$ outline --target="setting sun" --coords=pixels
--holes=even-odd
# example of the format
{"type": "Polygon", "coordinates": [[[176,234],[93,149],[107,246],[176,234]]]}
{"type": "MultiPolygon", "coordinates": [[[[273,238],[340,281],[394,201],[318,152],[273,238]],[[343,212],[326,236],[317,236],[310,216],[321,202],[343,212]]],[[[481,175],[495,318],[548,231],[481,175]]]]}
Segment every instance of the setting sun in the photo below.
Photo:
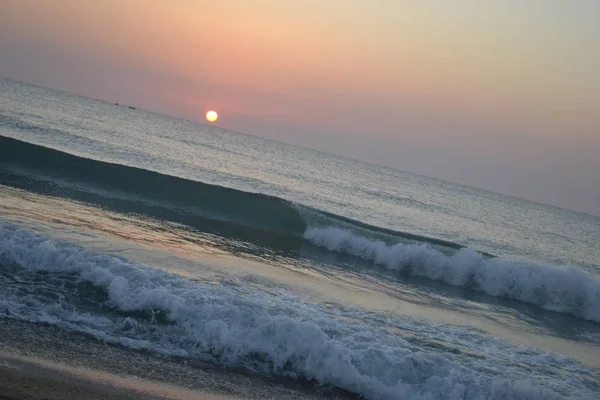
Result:
{"type": "Polygon", "coordinates": [[[217,120],[218,119],[218,115],[217,112],[211,110],[206,113],[206,119],[211,122],[213,122],[217,120]]]}

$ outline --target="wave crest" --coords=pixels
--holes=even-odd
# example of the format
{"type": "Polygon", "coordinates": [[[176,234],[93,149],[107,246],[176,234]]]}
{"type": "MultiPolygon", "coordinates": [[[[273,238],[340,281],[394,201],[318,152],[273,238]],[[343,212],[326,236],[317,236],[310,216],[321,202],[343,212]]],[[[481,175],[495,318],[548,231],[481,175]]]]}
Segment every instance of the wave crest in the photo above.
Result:
{"type": "Polygon", "coordinates": [[[389,245],[382,241],[369,239],[335,227],[322,228],[308,227],[304,234],[304,238],[315,245],[329,250],[354,256],[382,266],[388,269],[406,272],[411,275],[423,277],[459,287],[468,287],[492,296],[512,299],[539,306],[545,309],[572,315],[576,317],[600,323],[600,278],[580,269],[513,261],[500,258],[487,258],[471,248],[463,248],[450,256],[423,244],[408,244],[400,243],[389,245]]]}

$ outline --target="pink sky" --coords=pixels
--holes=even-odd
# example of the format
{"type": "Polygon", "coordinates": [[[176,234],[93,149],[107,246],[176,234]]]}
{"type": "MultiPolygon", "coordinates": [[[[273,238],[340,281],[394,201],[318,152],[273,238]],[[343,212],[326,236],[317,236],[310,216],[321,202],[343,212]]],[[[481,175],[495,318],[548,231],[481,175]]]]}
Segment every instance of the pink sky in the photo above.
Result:
{"type": "Polygon", "coordinates": [[[5,0],[0,3],[0,75],[105,100],[134,104],[143,108],[200,121],[209,108],[220,112],[219,126],[305,146],[600,215],[600,32],[600,3],[585,0],[574,2],[547,0],[488,2],[474,1],[314,0],[296,1],[274,0],[177,0],[166,2],[139,0],[5,0]]]}

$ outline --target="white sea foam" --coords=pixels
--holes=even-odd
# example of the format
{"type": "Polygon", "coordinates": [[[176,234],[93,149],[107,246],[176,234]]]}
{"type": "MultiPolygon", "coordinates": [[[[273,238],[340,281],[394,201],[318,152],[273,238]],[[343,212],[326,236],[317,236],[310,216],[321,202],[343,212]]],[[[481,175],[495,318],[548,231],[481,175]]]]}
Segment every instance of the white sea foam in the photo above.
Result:
{"type": "Polygon", "coordinates": [[[415,245],[399,243],[390,246],[382,241],[369,239],[335,227],[321,228],[309,227],[303,236],[314,245],[336,252],[348,254],[374,263],[392,270],[405,271],[413,275],[427,278],[460,287],[468,287],[492,296],[509,298],[536,305],[550,310],[568,314],[591,321],[600,322],[600,278],[585,271],[571,267],[561,267],[513,261],[500,258],[486,258],[470,248],[463,249],[450,256],[424,245],[415,245]]]}
{"type": "Polygon", "coordinates": [[[591,399],[593,394],[579,381],[569,382],[558,374],[536,376],[529,365],[499,363],[496,358],[432,350],[368,324],[347,322],[293,296],[274,297],[242,288],[235,289],[190,281],[176,275],[108,255],[95,254],[72,244],[52,240],[22,229],[0,224],[0,260],[6,273],[15,276],[15,282],[23,282],[25,278],[42,278],[43,291],[20,291],[14,286],[0,285],[0,311],[13,317],[31,321],[42,321],[93,335],[104,340],[136,348],[144,348],[169,354],[212,359],[231,365],[241,365],[267,372],[304,377],[340,387],[373,399],[562,399],[568,392],[577,398],[591,399]],[[84,287],[79,288],[53,302],[43,297],[52,287],[57,294],[69,288],[60,282],[75,282],[105,292],[106,299],[102,306],[86,310],[71,297],[84,295],[84,287]],[[162,321],[138,317],[130,314],[149,310],[155,315],[164,313],[162,321]],[[529,379],[546,382],[544,386],[532,383],[529,379]]]}

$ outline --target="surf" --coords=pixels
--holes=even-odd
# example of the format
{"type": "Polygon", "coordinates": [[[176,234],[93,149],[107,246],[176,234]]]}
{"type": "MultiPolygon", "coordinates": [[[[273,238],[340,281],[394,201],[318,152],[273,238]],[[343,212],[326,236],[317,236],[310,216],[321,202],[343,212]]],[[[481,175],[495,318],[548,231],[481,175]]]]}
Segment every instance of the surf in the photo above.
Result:
{"type": "Polygon", "coordinates": [[[414,276],[422,277],[441,282],[452,286],[468,288],[492,296],[516,300],[598,323],[600,323],[600,278],[578,268],[565,266],[561,267],[556,266],[514,261],[496,257],[487,257],[470,248],[463,248],[452,254],[443,253],[422,243],[412,244],[399,243],[391,244],[369,238],[335,227],[308,227],[303,237],[316,246],[335,252],[357,257],[387,269],[414,276]]]}
{"type": "MultiPolygon", "coordinates": [[[[264,293],[189,280],[178,275],[111,255],[91,252],[72,243],[56,240],[7,224],[0,224],[0,279],[11,284],[0,285],[0,310],[6,317],[23,321],[49,324],[88,335],[107,342],[172,356],[202,359],[225,365],[293,378],[300,378],[338,387],[371,399],[413,398],[418,399],[487,398],[564,399],[560,393],[530,381],[523,371],[503,368],[495,357],[472,357],[465,366],[464,359],[470,354],[438,346],[430,348],[363,322],[347,323],[348,318],[358,319],[361,314],[348,310],[341,313],[306,302],[294,295],[282,293],[275,296],[264,293]]],[[[520,359],[527,366],[554,356],[532,349],[520,359]]],[[[427,335],[428,326],[402,319],[406,328],[427,335]]],[[[468,332],[470,338],[477,334],[477,343],[487,346],[502,345],[481,334],[468,332]]],[[[568,366],[572,362],[561,356],[552,361],[568,366]]],[[[435,329],[437,344],[445,328],[435,329]]]]}
{"type": "Polygon", "coordinates": [[[576,268],[518,262],[497,258],[453,242],[375,226],[272,196],[233,189],[163,174],[153,171],[90,159],[0,135],[0,184],[7,185],[45,195],[68,198],[122,213],[129,213],[177,223],[204,232],[209,232],[231,239],[249,242],[293,256],[308,245],[351,256],[400,273],[422,277],[453,286],[469,288],[492,296],[508,298],[595,322],[600,323],[600,281],[596,276],[576,268]]]}

